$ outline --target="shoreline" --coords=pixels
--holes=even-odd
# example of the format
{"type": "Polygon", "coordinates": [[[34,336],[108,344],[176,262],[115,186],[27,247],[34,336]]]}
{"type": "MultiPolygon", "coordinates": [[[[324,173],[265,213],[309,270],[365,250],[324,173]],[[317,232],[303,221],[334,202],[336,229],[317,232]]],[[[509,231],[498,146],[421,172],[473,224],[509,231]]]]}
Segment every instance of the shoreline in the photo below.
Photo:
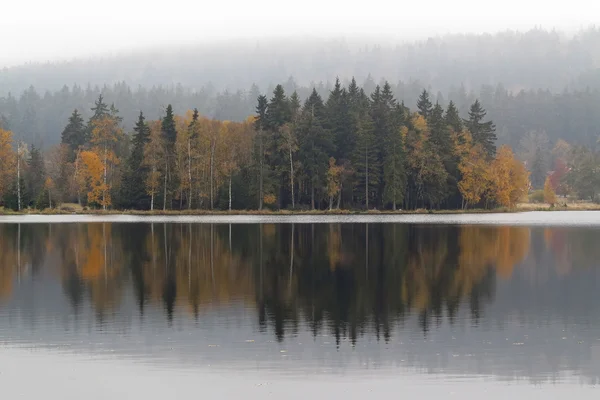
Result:
{"type": "Polygon", "coordinates": [[[587,211],[600,211],[600,204],[575,204],[565,207],[554,207],[526,204],[522,204],[515,208],[475,209],[443,209],[437,210],[427,209],[405,210],[372,210],[368,211],[362,210],[261,210],[155,210],[99,210],[95,209],[87,210],[59,209],[33,210],[16,211],[0,209],[0,216],[38,216],[61,215],[94,216],[109,216],[113,215],[132,216],[181,216],[185,217],[204,216],[338,216],[417,215],[459,215],[482,214],[515,214],[527,212],[587,211]]]}
{"type": "Polygon", "coordinates": [[[580,212],[545,212],[526,210],[516,212],[443,213],[343,213],[317,214],[313,213],[229,214],[222,213],[202,214],[134,214],[114,213],[92,214],[22,214],[0,215],[0,224],[57,224],[80,223],[131,223],[218,224],[334,224],[340,223],[375,224],[397,223],[404,224],[440,225],[519,226],[532,227],[536,226],[577,227],[600,227],[600,212],[592,212],[588,210],[571,210],[580,212]]]}

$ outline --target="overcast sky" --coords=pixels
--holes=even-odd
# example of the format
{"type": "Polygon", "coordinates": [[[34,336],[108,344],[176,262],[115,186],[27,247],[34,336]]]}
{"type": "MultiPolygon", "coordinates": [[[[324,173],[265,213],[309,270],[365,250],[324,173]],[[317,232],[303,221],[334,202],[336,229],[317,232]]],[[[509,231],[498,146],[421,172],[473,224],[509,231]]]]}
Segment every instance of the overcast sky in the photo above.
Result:
{"type": "Polygon", "coordinates": [[[600,0],[571,0],[567,1],[539,0],[428,0],[423,2],[390,0],[303,0],[297,1],[275,0],[172,0],[166,1],[144,0],[102,0],[96,1],[66,0],[2,0],[0,30],[0,67],[32,61],[57,60],[81,56],[97,55],[172,44],[179,45],[245,38],[275,37],[282,34],[332,36],[380,35],[408,40],[447,33],[476,32],[492,32],[509,29],[525,30],[537,26],[571,32],[600,22],[600,0]]]}

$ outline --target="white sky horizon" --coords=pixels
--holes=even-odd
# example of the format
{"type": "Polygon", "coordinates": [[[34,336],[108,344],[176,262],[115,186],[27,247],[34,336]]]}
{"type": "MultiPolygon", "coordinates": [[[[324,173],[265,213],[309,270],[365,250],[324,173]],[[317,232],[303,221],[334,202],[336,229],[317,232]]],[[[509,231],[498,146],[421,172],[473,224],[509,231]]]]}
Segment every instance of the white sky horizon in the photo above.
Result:
{"type": "Polygon", "coordinates": [[[400,42],[458,33],[494,33],[508,30],[525,31],[533,28],[552,29],[568,34],[600,24],[600,0],[571,0],[567,2],[550,2],[546,0],[509,0],[490,2],[471,0],[430,0],[426,3],[403,3],[385,0],[356,1],[352,0],[304,0],[298,4],[279,0],[233,0],[208,3],[204,1],[172,0],[166,3],[153,0],[106,0],[90,3],[73,0],[31,0],[27,2],[9,1],[0,7],[4,17],[0,27],[0,68],[35,62],[52,62],[119,54],[148,49],[245,40],[262,40],[284,36],[305,36],[331,38],[370,36],[400,42]]]}

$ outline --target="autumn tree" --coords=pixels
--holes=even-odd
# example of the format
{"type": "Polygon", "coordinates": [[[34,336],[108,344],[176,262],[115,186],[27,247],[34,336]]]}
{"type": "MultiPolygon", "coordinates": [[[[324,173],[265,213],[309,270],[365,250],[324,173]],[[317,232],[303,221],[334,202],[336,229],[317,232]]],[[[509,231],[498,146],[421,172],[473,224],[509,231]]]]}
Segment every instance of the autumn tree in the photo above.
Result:
{"type": "Polygon", "coordinates": [[[329,200],[329,210],[332,210],[333,206],[334,198],[340,195],[341,185],[341,178],[343,170],[343,166],[336,165],[336,160],[332,157],[330,157],[329,162],[329,167],[327,173],[327,193],[329,200]]]}
{"type": "Polygon", "coordinates": [[[13,143],[12,132],[4,129],[0,129],[0,201],[2,201],[8,193],[14,178],[14,172],[16,157],[12,147],[13,143]]]}
{"type": "Polygon", "coordinates": [[[111,197],[112,180],[114,172],[114,168],[118,165],[120,161],[115,151],[118,143],[123,138],[123,134],[119,125],[119,121],[114,115],[107,115],[93,120],[91,124],[92,128],[90,141],[93,147],[93,151],[98,155],[101,160],[103,168],[103,198],[100,203],[104,210],[112,204],[111,197]]]}
{"type": "Polygon", "coordinates": [[[480,144],[474,144],[469,132],[465,130],[461,133],[461,138],[456,147],[460,161],[458,167],[461,174],[461,179],[458,183],[458,187],[463,199],[462,209],[473,205],[477,205],[488,190],[491,184],[490,169],[485,152],[480,144]]]}
{"type": "Polygon", "coordinates": [[[105,178],[105,165],[97,152],[89,151],[81,151],[79,155],[81,166],[81,173],[78,182],[81,186],[81,192],[87,192],[87,203],[91,205],[98,205],[104,209],[109,205],[111,200],[109,191],[107,190],[105,178]]]}
{"type": "Polygon", "coordinates": [[[552,186],[551,180],[548,176],[544,184],[544,202],[549,204],[552,206],[554,206],[556,202],[556,195],[552,186]]]}
{"type": "Polygon", "coordinates": [[[149,140],[144,146],[143,160],[142,165],[149,170],[144,182],[146,192],[150,197],[150,210],[154,210],[155,206],[155,198],[160,189],[161,183],[165,184],[163,180],[163,176],[166,172],[167,166],[164,157],[165,147],[163,141],[162,130],[160,121],[153,121],[149,123],[150,135],[149,140]]]}
{"type": "Polygon", "coordinates": [[[502,146],[491,166],[491,171],[493,187],[493,199],[498,205],[511,208],[515,207],[520,200],[526,195],[529,187],[529,174],[522,162],[516,159],[511,149],[507,146],[502,146]]]}

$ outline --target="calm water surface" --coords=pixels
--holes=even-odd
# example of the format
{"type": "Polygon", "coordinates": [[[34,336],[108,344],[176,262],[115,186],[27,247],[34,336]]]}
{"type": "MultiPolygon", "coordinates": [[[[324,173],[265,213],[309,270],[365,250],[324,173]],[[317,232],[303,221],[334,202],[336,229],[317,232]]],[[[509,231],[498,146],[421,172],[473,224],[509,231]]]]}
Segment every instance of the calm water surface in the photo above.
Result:
{"type": "Polygon", "coordinates": [[[361,222],[357,216],[314,220],[295,218],[259,224],[247,217],[235,223],[205,218],[172,219],[90,218],[64,223],[48,217],[0,219],[0,381],[4,393],[29,397],[60,391],[60,398],[125,398],[190,398],[202,385],[202,393],[213,397],[280,398],[339,395],[350,398],[397,393],[425,396],[524,398],[542,394],[547,398],[597,398],[600,374],[600,213],[524,213],[527,224],[515,222],[514,216],[430,217],[415,221],[375,216],[361,222]]]}

